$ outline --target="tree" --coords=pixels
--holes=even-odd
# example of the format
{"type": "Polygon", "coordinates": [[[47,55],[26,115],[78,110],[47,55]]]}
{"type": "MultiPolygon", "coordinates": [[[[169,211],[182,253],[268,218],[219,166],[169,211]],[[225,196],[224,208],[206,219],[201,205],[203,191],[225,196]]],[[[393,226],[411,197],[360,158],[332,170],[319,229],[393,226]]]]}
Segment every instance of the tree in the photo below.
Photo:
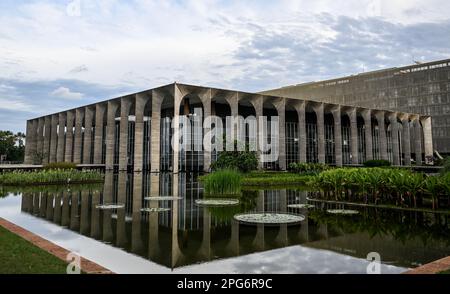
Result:
{"type": "Polygon", "coordinates": [[[25,134],[20,132],[16,134],[10,131],[0,131],[0,155],[4,160],[9,161],[14,161],[21,162],[24,160],[25,142],[25,134]]]}

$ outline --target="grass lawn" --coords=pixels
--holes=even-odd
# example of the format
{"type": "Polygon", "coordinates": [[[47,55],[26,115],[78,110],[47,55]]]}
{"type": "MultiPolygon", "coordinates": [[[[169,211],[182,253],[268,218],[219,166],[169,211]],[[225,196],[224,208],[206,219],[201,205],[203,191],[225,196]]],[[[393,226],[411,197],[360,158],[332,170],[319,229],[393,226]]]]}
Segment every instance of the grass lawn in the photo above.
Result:
{"type": "Polygon", "coordinates": [[[447,270],[439,273],[440,274],[450,274],[450,269],[447,270]]]}
{"type": "Polygon", "coordinates": [[[307,175],[297,174],[299,173],[281,172],[261,172],[252,172],[244,175],[242,182],[242,186],[278,186],[299,185],[303,185],[310,180],[311,176],[307,175]]]}
{"type": "Polygon", "coordinates": [[[43,250],[35,246],[26,240],[10,232],[2,227],[0,227],[0,274],[65,274],[66,270],[67,264],[63,261],[43,250]]]}

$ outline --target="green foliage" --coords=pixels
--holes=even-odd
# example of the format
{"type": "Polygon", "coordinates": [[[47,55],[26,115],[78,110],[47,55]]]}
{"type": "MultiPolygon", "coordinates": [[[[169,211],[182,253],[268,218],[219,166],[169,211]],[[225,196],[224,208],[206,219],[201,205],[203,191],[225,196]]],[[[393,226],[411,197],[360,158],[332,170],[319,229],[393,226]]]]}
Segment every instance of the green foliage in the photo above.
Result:
{"type": "Polygon", "coordinates": [[[297,173],[308,174],[316,174],[329,169],[331,168],[328,165],[320,163],[292,163],[290,164],[289,165],[289,170],[291,170],[297,173]]]}
{"type": "Polygon", "coordinates": [[[244,175],[243,176],[242,184],[245,186],[250,186],[254,187],[258,186],[263,188],[269,186],[280,186],[299,185],[303,185],[311,180],[309,175],[295,173],[285,172],[252,172],[244,175]]]}
{"type": "Polygon", "coordinates": [[[234,170],[225,169],[227,170],[220,170],[212,173],[200,178],[203,183],[204,189],[206,195],[239,195],[241,192],[241,186],[242,178],[240,173],[234,170]]]}
{"type": "Polygon", "coordinates": [[[434,208],[436,208],[439,197],[449,197],[450,193],[450,174],[438,176],[426,176],[421,173],[415,173],[409,170],[394,169],[388,168],[341,168],[326,171],[316,176],[311,178],[310,185],[321,190],[326,198],[333,197],[335,200],[372,202],[376,204],[380,201],[389,203],[393,202],[398,205],[405,205],[408,203],[417,208],[417,200],[431,199],[434,208]]]}
{"type": "Polygon", "coordinates": [[[39,192],[48,193],[59,193],[66,192],[69,190],[72,192],[93,191],[101,192],[103,189],[103,183],[95,181],[91,183],[77,184],[45,185],[32,186],[28,185],[24,186],[4,186],[0,185],[0,198],[6,197],[11,194],[16,196],[21,195],[25,193],[35,193],[39,192]]]}
{"type": "Polygon", "coordinates": [[[12,186],[17,185],[17,186],[30,185],[47,185],[58,184],[81,183],[91,183],[103,181],[103,175],[96,171],[88,171],[66,170],[42,170],[40,171],[29,172],[19,171],[9,172],[0,174],[0,185],[12,186]]]}
{"type": "Polygon", "coordinates": [[[449,156],[445,158],[442,163],[443,169],[442,168],[441,173],[446,174],[446,173],[450,173],[450,156],[449,156]]]}
{"type": "Polygon", "coordinates": [[[20,133],[15,134],[10,131],[0,131],[0,156],[6,156],[6,161],[19,162],[23,162],[24,158],[25,145],[24,144],[25,134],[18,132],[20,133]]]}
{"type": "Polygon", "coordinates": [[[244,151],[224,151],[219,154],[218,158],[215,162],[211,164],[211,170],[231,169],[235,169],[240,171],[246,173],[250,171],[257,170],[258,166],[258,161],[257,157],[256,152],[244,151]]]}
{"type": "Polygon", "coordinates": [[[390,167],[391,165],[391,163],[389,161],[385,160],[369,160],[365,162],[364,161],[364,166],[367,167],[390,167]]]}
{"type": "Polygon", "coordinates": [[[74,163],[68,162],[57,162],[55,163],[49,163],[43,166],[43,169],[46,170],[61,170],[76,169],[77,167],[78,166],[74,163]]]}

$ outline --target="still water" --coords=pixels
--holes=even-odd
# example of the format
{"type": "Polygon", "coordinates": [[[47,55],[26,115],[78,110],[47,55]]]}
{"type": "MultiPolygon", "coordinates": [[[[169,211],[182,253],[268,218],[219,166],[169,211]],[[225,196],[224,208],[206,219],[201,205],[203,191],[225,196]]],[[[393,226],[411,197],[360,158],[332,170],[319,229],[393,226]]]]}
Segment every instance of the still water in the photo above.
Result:
{"type": "Polygon", "coordinates": [[[255,190],[244,190],[239,206],[221,207],[200,207],[194,201],[203,198],[203,190],[195,174],[129,174],[116,174],[106,174],[104,185],[94,185],[63,187],[44,187],[28,188],[18,192],[3,190],[0,200],[0,216],[25,228],[63,247],[76,252],[118,273],[164,273],[168,272],[185,273],[366,273],[369,262],[366,258],[369,253],[376,252],[381,256],[381,273],[400,273],[428,262],[450,255],[450,233],[449,214],[443,214],[384,209],[345,207],[359,210],[359,215],[330,215],[325,210],[337,208],[329,204],[308,201],[312,194],[301,189],[255,190]],[[239,223],[232,217],[238,213],[263,212],[285,212],[304,215],[306,220],[294,225],[252,225],[239,223]],[[178,196],[180,200],[149,201],[144,198],[152,196],[178,196]],[[122,209],[102,210],[95,207],[100,204],[125,204],[122,209]],[[310,209],[289,208],[290,204],[314,204],[310,209]],[[142,208],[162,209],[160,212],[143,212],[142,208]]]}

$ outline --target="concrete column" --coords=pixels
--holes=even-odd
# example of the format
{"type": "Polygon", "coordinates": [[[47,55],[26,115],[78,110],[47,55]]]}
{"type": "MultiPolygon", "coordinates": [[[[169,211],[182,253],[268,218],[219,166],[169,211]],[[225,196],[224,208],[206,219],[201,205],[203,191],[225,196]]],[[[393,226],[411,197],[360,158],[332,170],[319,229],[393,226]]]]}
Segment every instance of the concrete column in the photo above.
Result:
{"type": "Polygon", "coordinates": [[[44,157],[43,164],[49,163],[50,153],[50,149],[51,129],[51,116],[46,116],[44,119],[44,125],[45,123],[44,130],[44,145],[43,143],[44,151],[43,153],[44,157]]]}
{"type": "Polygon", "coordinates": [[[325,104],[321,103],[320,104],[314,107],[313,108],[316,114],[317,120],[318,144],[318,155],[319,163],[325,163],[325,133],[324,112],[324,105],[325,104]]]}
{"type": "Polygon", "coordinates": [[[143,151],[144,145],[143,141],[144,137],[144,113],[145,107],[149,99],[145,94],[137,94],[135,98],[135,115],[136,119],[135,122],[135,130],[134,153],[134,172],[139,172],[143,170],[143,151]]]}
{"type": "Polygon", "coordinates": [[[106,170],[112,170],[114,167],[114,154],[115,150],[114,146],[115,140],[115,120],[116,112],[120,104],[116,101],[108,101],[107,117],[106,140],[106,162],[105,166],[106,170]]]}
{"type": "Polygon", "coordinates": [[[377,111],[376,117],[378,124],[379,131],[379,135],[380,141],[379,139],[380,151],[381,159],[384,160],[388,160],[387,147],[386,127],[385,126],[385,114],[383,111],[379,111],[378,113],[377,111]]]}
{"type": "Polygon", "coordinates": [[[160,137],[161,110],[162,111],[161,107],[164,97],[162,93],[156,90],[152,90],[152,106],[151,129],[151,170],[154,172],[159,172],[160,170],[160,137]]]}
{"type": "Polygon", "coordinates": [[[422,127],[420,123],[420,121],[418,117],[416,117],[413,122],[414,126],[414,133],[415,145],[414,143],[415,148],[416,160],[416,165],[420,166],[421,164],[422,166],[422,127]]]}
{"type": "Polygon", "coordinates": [[[94,114],[94,109],[91,107],[86,107],[85,110],[85,128],[84,133],[83,154],[83,161],[82,159],[83,164],[91,164],[91,157],[92,143],[93,145],[92,138],[92,129],[94,114]]]}
{"type": "Polygon", "coordinates": [[[257,143],[259,147],[257,148],[258,166],[259,169],[263,169],[264,164],[263,166],[262,158],[261,149],[259,145],[261,135],[262,136],[266,136],[266,132],[264,131],[264,127],[262,130],[260,124],[260,119],[263,115],[263,99],[262,95],[257,97],[253,97],[250,101],[253,106],[255,110],[257,125],[257,143]]]}
{"type": "Polygon", "coordinates": [[[28,120],[26,126],[26,141],[25,148],[24,163],[27,164],[31,164],[31,156],[30,147],[29,143],[33,140],[32,127],[32,121],[30,120],[28,120]]]}
{"type": "Polygon", "coordinates": [[[34,157],[36,156],[37,148],[37,139],[38,133],[37,135],[38,127],[38,120],[28,120],[27,123],[26,137],[25,154],[24,163],[27,164],[33,164],[34,162],[34,157]]]}
{"type": "Polygon", "coordinates": [[[341,108],[340,106],[336,106],[336,107],[332,112],[334,120],[334,130],[335,150],[336,166],[340,167],[343,165],[342,146],[342,137],[341,116],[341,108]]]}
{"type": "MultiPolygon", "coordinates": [[[[110,210],[103,211],[102,230],[102,240],[106,242],[112,242],[114,238],[113,239],[112,216],[112,211],[110,210]]],[[[103,192],[103,199],[102,203],[104,204],[109,203],[113,203],[113,199],[114,177],[113,173],[110,171],[106,171],[105,176],[103,192]]]]}
{"type": "MultiPolygon", "coordinates": [[[[117,210],[116,233],[116,243],[119,248],[124,248],[127,243],[126,224],[125,220],[126,216],[126,210],[124,209],[117,210]]],[[[127,196],[127,176],[128,176],[126,172],[120,172],[118,176],[117,200],[118,204],[119,203],[125,204],[127,196]]]]}
{"type": "Polygon", "coordinates": [[[433,156],[434,152],[433,145],[432,122],[432,118],[430,117],[424,117],[420,119],[422,123],[423,128],[423,132],[424,138],[423,137],[424,142],[425,160],[425,164],[433,164],[433,156]]]}
{"type": "MultiPolygon", "coordinates": [[[[143,240],[141,234],[143,230],[141,225],[142,223],[142,212],[141,214],[143,191],[142,193],[143,184],[142,186],[143,178],[143,173],[140,172],[138,173],[135,172],[133,176],[133,192],[132,200],[133,198],[132,209],[131,242],[131,251],[134,253],[140,253],[143,249],[143,240]]],[[[141,95],[139,93],[136,98],[141,95]]],[[[149,194],[145,197],[150,196],[149,194]]],[[[135,161],[136,164],[136,158],[135,161]]]]}
{"type": "Polygon", "coordinates": [[[82,130],[84,115],[84,109],[82,108],[78,108],[77,110],[76,108],[75,128],[74,147],[73,154],[74,152],[73,161],[74,163],[79,164],[81,163],[82,155],[82,130]]]}
{"type": "Polygon", "coordinates": [[[372,127],[371,110],[366,109],[362,112],[365,126],[365,142],[366,156],[366,160],[373,160],[373,148],[372,131],[372,127]]]}
{"type": "Polygon", "coordinates": [[[397,113],[393,113],[389,115],[389,118],[391,126],[391,131],[393,155],[393,165],[397,166],[401,164],[400,162],[399,141],[399,134],[398,136],[399,128],[397,118],[397,113]]]}
{"type": "Polygon", "coordinates": [[[276,107],[279,119],[279,142],[278,146],[279,152],[279,159],[278,157],[279,166],[280,170],[286,170],[287,168],[286,157],[286,140],[285,119],[285,113],[286,101],[283,97],[281,100],[274,103],[275,107],[276,107]]]}
{"type": "Polygon", "coordinates": [[[404,158],[404,165],[409,166],[411,165],[411,142],[410,131],[409,116],[405,115],[402,119],[403,133],[403,142],[402,142],[404,158]]]}
{"type": "Polygon", "coordinates": [[[58,122],[59,120],[58,140],[57,155],[57,159],[56,157],[57,162],[64,162],[64,158],[65,140],[65,135],[66,117],[66,113],[59,113],[58,122]]]}
{"type": "Polygon", "coordinates": [[[358,135],[357,114],[357,110],[358,109],[354,108],[348,112],[349,118],[350,118],[351,136],[351,146],[352,164],[359,164],[358,139],[358,135]]]}
{"type": "MultiPolygon", "coordinates": [[[[231,111],[231,115],[234,119],[236,122],[239,115],[239,97],[238,92],[237,92],[225,97],[225,98],[230,107],[231,111]]],[[[234,137],[233,135],[233,140],[235,140],[239,137],[237,137],[238,126],[239,125],[235,124],[233,126],[233,131],[234,137]]]]}
{"type": "Polygon", "coordinates": [[[37,140],[37,148],[35,162],[37,164],[42,164],[42,159],[44,150],[43,147],[44,138],[43,138],[44,118],[40,117],[38,120],[37,140]]]}
{"type": "Polygon", "coordinates": [[[62,199],[62,192],[58,193],[56,193],[55,198],[55,204],[53,221],[54,223],[59,224],[61,223],[61,211],[62,205],[61,207],[62,199]]]}
{"type": "Polygon", "coordinates": [[[53,162],[52,163],[56,162],[57,158],[57,154],[58,134],[58,126],[59,116],[57,115],[52,115],[51,118],[51,132],[50,147],[50,151],[49,162],[53,162]]]}
{"type": "Polygon", "coordinates": [[[101,238],[100,227],[100,210],[95,207],[100,204],[100,191],[95,189],[92,193],[91,217],[91,227],[90,236],[95,239],[97,239],[101,238]]]}
{"type": "Polygon", "coordinates": [[[128,130],[129,114],[131,105],[131,101],[129,97],[121,99],[121,106],[120,129],[119,152],[119,171],[127,171],[128,161],[127,147],[128,145],[128,130]]]}
{"type": "Polygon", "coordinates": [[[73,136],[74,116],[74,111],[68,111],[67,114],[67,128],[66,132],[65,153],[65,162],[73,162],[73,136]]]}
{"type": "Polygon", "coordinates": [[[94,151],[94,164],[100,164],[102,163],[103,153],[103,139],[104,117],[106,109],[106,104],[102,104],[98,103],[100,104],[96,104],[95,125],[94,151]]]}
{"type": "MultiPolygon", "coordinates": [[[[203,106],[203,123],[202,121],[203,129],[203,134],[202,138],[209,132],[211,131],[211,124],[205,125],[204,122],[206,118],[211,116],[212,108],[211,101],[212,103],[212,96],[211,89],[208,89],[208,90],[200,96],[203,106]]],[[[211,151],[203,149],[204,153],[204,169],[205,173],[210,171],[211,161],[211,151]]]]}
{"type": "Polygon", "coordinates": [[[306,101],[301,101],[296,108],[298,114],[299,122],[298,130],[299,134],[298,136],[299,138],[299,158],[300,162],[305,163],[306,163],[307,159],[307,155],[306,157],[307,152],[306,131],[306,101]]]}
{"type": "Polygon", "coordinates": [[[82,190],[81,193],[81,197],[80,226],[80,232],[82,235],[89,236],[90,234],[89,205],[89,191],[87,190],[82,190]]]}
{"type": "Polygon", "coordinates": [[[175,84],[174,87],[174,116],[172,124],[174,134],[173,155],[173,172],[175,173],[179,172],[179,156],[180,148],[179,139],[181,134],[180,133],[179,126],[180,120],[179,115],[180,117],[180,106],[183,99],[187,94],[181,90],[179,85],[175,84]]]}

